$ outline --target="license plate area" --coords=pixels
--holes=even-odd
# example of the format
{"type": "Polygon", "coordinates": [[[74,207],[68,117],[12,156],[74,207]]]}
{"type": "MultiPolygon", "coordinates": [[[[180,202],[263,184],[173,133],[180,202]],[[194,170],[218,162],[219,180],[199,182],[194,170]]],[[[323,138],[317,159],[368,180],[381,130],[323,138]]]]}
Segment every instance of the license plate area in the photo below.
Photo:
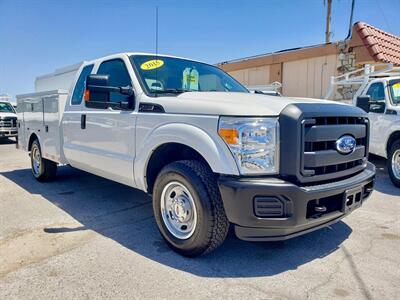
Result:
{"type": "Polygon", "coordinates": [[[345,191],[343,198],[342,211],[342,212],[346,213],[351,211],[361,206],[362,204],[363,189],[362,187],[358,187],[350,190],[345,191]]]}

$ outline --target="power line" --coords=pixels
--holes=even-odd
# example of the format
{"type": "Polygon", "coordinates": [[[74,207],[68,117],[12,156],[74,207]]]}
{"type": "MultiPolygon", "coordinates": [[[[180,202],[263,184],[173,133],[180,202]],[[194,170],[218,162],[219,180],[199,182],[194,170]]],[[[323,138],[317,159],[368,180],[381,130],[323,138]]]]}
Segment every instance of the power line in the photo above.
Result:
{"type": "Polygon", "coordinates": [[[388,22],[385,14],[383,9],[382,9],[380,5],[379,0],[375,0],[376,3],[382,14],[383,18],[388,30],[392,33],[393,33],[393,32],[388,22]]]}

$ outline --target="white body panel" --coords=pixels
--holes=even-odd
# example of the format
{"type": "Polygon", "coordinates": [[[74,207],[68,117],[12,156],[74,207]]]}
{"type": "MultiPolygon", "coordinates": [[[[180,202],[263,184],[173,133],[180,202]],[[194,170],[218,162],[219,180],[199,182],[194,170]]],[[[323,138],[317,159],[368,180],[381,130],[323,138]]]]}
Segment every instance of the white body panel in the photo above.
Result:
{"type": "Polygon", "coordinates": [[[218,135],[217,131],[219,116],[202,115],[168,114],[139,113],[137,123],[136,145],[137,153],[135,164],[135,175],[136,185],[141,189],[146,190],[145,178],[143,175],[146,171],[148,161],[151,155],[156,148],[163,144],[170,143],[178,143],[186,145],[194,149],[202,155],[207,161],[214,172],[222,174],[239,175],[236,164],[230,151],[223,141],[218,135]]]}
{"type": "Polygon", "coordinates": [[[69,163],[74,167],[90,172],[103,177],[109,178],[127,185],[134,186],[133,175],[133,166],[135,154],[135,127],[136,113],[125,111],[114,111],[110,109],[106,111],[99,110],[93,111],[80,111],[66,112],[63,117],[64,139],[64,151],[69,163]],[[86,127],[83,131],[80,127],[81,123],[80,118],[81,114],[86,114],[86,127]]]}
{"type": "Polygon", "coordinates": [[[36,78],[35,83],[35,92],[41,92],[53,90],[69,90],[74,82],[75,76],[83,62],[77,64],[57,69],[52,73],[40,76],[36,78]]]}

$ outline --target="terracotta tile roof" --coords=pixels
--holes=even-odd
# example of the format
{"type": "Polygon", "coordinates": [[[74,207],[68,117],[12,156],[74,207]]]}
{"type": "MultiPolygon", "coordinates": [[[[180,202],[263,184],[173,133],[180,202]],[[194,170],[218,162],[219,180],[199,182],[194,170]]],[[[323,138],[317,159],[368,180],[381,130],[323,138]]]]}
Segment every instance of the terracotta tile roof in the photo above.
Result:
{"type": "Polygon", "coordinates": [[[374,59],[376,61],[396,64],[400,66],[400,37],[390,34],[384,31],[362,22],[359,22],[354,25],[356,31],[359,35],[370,54],[374,59]]]}

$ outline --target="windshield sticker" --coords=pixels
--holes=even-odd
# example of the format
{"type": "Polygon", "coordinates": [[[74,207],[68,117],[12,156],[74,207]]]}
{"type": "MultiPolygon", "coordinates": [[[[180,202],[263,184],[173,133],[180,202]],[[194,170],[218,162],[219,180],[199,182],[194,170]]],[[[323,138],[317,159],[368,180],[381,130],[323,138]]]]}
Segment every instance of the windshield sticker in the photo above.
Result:
{"type": "Polygon", "coordinates": [[[143,70],[151,70],[159,68],[163,66],[164,65],[164,61],[162,60],[150,60],[141,64],[140,68],[143,70]]]}
{"type": "Polygon", "coordinates": [[[400,82],[397,83],[392,86],[393,96],[397,98],[400,97],[400,82]]]}
{"type": "Polygon", "coordinates": [[[183,77],[182,88],[186,90],[193,90],[198,91],[199,89],[199,74],[197,70],[195,69],[190,68],[186,68],[183,72],[183,77]]]}

